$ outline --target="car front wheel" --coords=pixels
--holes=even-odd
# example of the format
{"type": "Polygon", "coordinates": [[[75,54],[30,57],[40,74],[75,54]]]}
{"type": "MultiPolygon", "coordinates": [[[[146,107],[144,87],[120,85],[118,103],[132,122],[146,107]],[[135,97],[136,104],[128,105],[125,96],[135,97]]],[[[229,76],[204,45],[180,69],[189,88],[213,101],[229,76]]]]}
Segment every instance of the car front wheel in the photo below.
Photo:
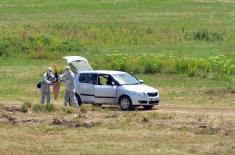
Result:
{"type": "Polygon", "coordinates": [[[132,103],[131,99],[127,96],[122,96],[119,100],[119,104],[122,110],[127,111],[127,110],[131,110],[132,108],[132,103]]]}
{"type": "Polygon", "coordinates": [[[80,96],[77,94],[75,94],[78,105],[78,106],[82,106],[80,105],[82,104],[80,96]]]}

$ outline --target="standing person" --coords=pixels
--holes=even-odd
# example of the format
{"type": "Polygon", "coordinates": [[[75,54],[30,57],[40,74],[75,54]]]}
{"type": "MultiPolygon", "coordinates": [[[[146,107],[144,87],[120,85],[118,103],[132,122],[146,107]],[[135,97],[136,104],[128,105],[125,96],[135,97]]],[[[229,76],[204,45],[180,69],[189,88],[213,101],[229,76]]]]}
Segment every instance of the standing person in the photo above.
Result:
{"type": "Polygon", "coordinates": [[[64,104],[66,107],[68,103],[70,103],[76,107],[78,107],[78,104],[76,100],[75,93],[75,85],[74,74],[71,70],[69,66],[66,66],[65,69],[64,74],[60,76],[60,80],[65,79],[66,87],[66,89],[64,97],[64,104]]]}
{"type": "Polygon", "coordinates": [[[40,89],[41,91],[41,104],[44,104],[45,100],[46,97],[47,103],[48,104],[50,103],[51,95],[50,87],[53,83],[55,77],[54,77],[52,68],[50,67],[49,66],[47,72],[43,74],[42,84],[40,89]]]}

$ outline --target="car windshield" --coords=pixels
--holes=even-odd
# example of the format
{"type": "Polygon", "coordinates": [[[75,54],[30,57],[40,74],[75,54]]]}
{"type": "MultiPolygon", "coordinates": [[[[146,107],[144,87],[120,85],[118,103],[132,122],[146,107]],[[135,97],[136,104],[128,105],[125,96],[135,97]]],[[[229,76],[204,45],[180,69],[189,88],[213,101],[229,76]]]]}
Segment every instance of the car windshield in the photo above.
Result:
{"type": "Polygon", "coordinates": [[[125,73],[121,74],[114,74],[113,76],[116,81],[117,79],[117,82],[121,85],[132,85],[139,84],[139,83],[134,77],[129,74],[125,73]]]}

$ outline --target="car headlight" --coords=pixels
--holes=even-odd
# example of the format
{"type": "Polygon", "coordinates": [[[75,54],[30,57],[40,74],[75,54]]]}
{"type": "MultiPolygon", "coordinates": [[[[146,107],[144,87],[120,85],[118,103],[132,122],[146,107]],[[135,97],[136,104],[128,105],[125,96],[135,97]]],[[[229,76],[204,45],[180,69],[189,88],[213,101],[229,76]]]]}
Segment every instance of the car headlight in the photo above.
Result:
{"type": "Polygon", "coordinates": [[[140,97],[146,97],[146,94],[144,93],[137,93],[137,96],[140,97]]]}

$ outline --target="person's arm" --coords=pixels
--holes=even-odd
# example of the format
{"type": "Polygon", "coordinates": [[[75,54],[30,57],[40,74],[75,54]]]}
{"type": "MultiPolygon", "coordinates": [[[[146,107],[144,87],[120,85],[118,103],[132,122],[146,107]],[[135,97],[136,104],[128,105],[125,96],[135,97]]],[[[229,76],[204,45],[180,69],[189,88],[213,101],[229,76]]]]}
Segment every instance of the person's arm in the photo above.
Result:
{"type": "Polygon", "coordinates": [[[62,74],[61,76],[60,74],[58,78],[59,82],[65,82],[65,80],[62,80],[65,78],[65,74],[62,74]]]}
{"type": "Polygon", "coordinates": [[[47,74],[44,74],[43,77],[43,82],[47,84],[51,84],[52,82],[48,80],[47,74]]]}
{"type": "Polygon", "coordinates": [[[56,82],[56,78],[54,74],[52,74],[50,75],[53,83],[56,82]]]}

